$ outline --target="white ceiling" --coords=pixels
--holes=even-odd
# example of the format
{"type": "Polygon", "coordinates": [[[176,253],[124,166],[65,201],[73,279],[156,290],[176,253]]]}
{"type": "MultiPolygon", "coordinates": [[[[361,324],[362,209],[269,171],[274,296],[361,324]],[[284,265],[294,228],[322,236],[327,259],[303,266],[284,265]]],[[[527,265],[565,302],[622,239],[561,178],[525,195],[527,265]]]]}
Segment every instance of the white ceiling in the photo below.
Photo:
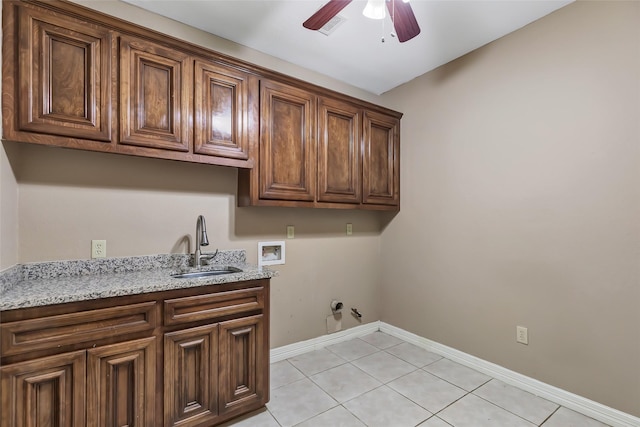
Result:
{"type": "Polygon", "coordinates": [[[366,0],[355,0],[339,13],[347,20],[328,36],[303,28],[302,23],[329,0],[122,0],[132,4],[300,66],[316,71],[370,92],[380,94],[524,26],[568,4],[574,0],[505,0],[497,1],[475,0],[410,0],[422,33],[403,44],[388,35],[393,27],[389,17],[382,21],[365,18],[362,13],[366,0]],[[380,41],[384,34],[385,42],[380,41]]]}

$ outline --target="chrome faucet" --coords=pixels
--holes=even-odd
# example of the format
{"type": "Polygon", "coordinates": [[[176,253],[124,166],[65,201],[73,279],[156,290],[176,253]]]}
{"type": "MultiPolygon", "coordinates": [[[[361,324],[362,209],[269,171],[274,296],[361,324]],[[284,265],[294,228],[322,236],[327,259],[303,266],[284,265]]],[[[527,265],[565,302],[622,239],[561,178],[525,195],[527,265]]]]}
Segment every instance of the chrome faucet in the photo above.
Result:
{"type": "Polygon", "coordinates": [[[212,259],[218,254],[218,250],[214,253],[201,253],[201,246],[208,246],[209,244],[206,229],[206,223],[205,219],[203,215],[199,215],[197,219],[196,226],[196,245],[194,255],[194,267],[202,267],[202,259],[208,260],[212,259]]]}

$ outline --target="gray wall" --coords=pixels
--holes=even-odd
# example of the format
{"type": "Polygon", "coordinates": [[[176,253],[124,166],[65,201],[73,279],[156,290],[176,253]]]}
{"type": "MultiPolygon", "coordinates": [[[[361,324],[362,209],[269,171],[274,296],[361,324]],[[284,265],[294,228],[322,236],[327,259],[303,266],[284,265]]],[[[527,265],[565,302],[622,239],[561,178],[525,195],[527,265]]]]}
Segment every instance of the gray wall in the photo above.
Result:
{"type": "Polygon", "coordinates": [[[400,213],[382,234],[383,297],[382,320],[425,337],[640,417],[640,2],[576,2],[485,47],[390,92],[385,99],[405,114],[402,123],[402,204],[400,213]],[[515,342],[516,325],[528,326],[530,343],[527,347],[515,342]]]}

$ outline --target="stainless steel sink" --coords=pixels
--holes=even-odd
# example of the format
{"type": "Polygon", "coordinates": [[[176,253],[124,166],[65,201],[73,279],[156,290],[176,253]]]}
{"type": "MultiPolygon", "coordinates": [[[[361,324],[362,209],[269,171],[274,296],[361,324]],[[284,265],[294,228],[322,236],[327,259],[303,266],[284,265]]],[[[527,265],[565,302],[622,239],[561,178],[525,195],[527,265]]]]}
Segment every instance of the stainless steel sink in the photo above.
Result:
{"type": "Polygon", "coordinates": [[[173,274],[171,276],[174,278],[198,278],[230,274],[235,273],[243,271],[233,267],[226,267],[228,268],[214,270],[189,272],[173,274]]]}

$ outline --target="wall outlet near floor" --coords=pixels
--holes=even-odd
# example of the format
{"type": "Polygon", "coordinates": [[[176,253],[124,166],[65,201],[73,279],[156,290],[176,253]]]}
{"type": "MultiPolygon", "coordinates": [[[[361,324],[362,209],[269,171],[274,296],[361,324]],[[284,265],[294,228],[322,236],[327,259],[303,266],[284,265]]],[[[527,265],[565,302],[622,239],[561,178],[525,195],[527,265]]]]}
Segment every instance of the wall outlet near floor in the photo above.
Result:
{"type": "Polygon", "coordinates": [[[295,229],[293,225],[289,225],[286,227],[287,233],[287,238],[289,239],[293,239],[295,235],[295,229]]]}
{"type": "Polygon", "coordinates": [[[528,345],[528,329],[525,327],[521,326],[517,326],[516,329],[516,338],[517,342],[523,344],[528,345]]]}
{"type": "Polygon", "coordinates": [[[97,258],[105,258],[106,256],[106,240],[92,240],[91,243],[92,243],[91,248],[91,257],[92,259],[97,258]]]}
{"type": "Polygon", "coordinates": [[[353,232],[352,225],[351,223],[347,223],[346,226],[346,235],[352,235],[353,232]]]}

